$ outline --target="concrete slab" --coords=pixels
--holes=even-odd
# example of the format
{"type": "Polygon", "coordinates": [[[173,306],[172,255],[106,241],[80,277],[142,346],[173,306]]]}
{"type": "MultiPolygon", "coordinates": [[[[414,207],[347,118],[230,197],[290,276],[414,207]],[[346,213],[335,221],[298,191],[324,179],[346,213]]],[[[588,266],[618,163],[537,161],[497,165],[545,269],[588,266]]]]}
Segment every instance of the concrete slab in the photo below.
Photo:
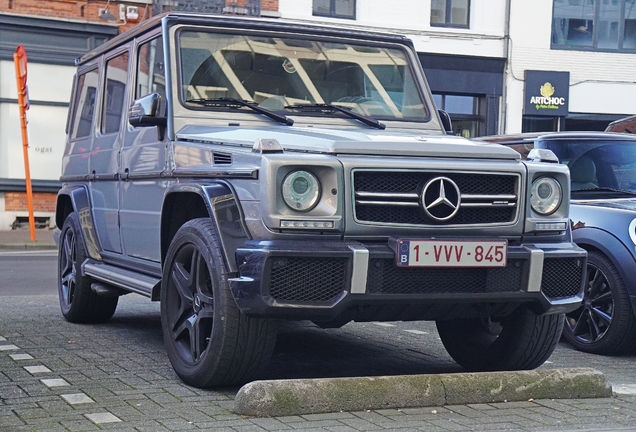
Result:
{"type": "Polygon", "coordinates": [[[331,412],[373,410],[383,409],[522,401],[537,399],[565,399],[604,398],[612,396],[612,387],[600,371],[590,368],[561,369],[506,372],[440,374],[345,378],[257,381],[244,385],[236,395],[234,409],[235,413],[248,416],[263,417],[289,416],[331,412]]]}

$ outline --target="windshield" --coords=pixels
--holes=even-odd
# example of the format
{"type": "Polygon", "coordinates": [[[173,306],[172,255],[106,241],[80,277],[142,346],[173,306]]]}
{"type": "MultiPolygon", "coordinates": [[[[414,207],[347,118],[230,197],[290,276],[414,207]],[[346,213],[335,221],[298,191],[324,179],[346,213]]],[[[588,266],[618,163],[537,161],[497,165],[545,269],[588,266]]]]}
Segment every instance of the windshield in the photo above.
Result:
{"type": "Polygon", "coordinates": [[[592,189],[617,189],[625,191],[636,192],[636,141],[626,140],[549,140],[538,143],[538,147],[547,148],[553,151],[562,163],[567,164],[570,170],[572,191],[592,189]]]}
{"type": "Polygon", "coordinates": [[[198,109],[222,109],[217,105],[208,106],[200,104],[201,100],[232,98],[256,104],[268,110],[293,111],[294,115],[325,113],[340,115],[337,111],[316,111],[291,108],[296,105],[331,104],[374,118],[426,121],[430,115],[413,78],[407,54],[399,49],[380,46],[347,44],[304,39],[223,34],[201,31],[185,30],[179,33],[180,77],[181,98],[185,106],[198,109]]]}

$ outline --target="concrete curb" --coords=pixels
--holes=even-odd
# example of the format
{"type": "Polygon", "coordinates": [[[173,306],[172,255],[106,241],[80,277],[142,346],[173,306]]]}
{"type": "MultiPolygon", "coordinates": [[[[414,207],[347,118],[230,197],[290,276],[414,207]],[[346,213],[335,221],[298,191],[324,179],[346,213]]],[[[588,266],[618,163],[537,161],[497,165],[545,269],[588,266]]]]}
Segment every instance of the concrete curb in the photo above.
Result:
{"type": "Polygon", "coordinates": [[[36,243],[12,243],[0,244],[0,250],[53,250],[58,248],[54,243],[40,243],[34,242],[36,243]]]}
{"type": "Polygon", "coordinates": [[[469,373],[318,379],[254,381],[243,386],[236,395],[234,409],[236,414],[259,417],[273,417],[346,411],[346,412],[383,409],[521,401],[532,399],[560,399],[603,398],[612,396],[612,389],[604,374],[593,368],[559,369],[507,372],[469,373]]]}

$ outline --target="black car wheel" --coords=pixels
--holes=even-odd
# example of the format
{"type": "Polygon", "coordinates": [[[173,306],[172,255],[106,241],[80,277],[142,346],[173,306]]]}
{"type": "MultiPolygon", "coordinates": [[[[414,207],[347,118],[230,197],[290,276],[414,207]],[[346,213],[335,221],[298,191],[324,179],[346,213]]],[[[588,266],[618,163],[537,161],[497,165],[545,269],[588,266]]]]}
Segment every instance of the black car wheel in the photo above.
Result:
{"type": "Polygon", "coordinates": [[[436,322],[440,338],[450,356],[465,369],[472,371],[530,370],[542,365],[550,356],[556,347],[562,331],[564,318],[562,314],[538,316],[523,305],[499,322],[492,322],[483,318],[447,320],[441,320],[436,322]]]}
{"type": "Polygon", "coordinates": [[[90,277],[82,275],[81,266],[87,255],[82,240],[79,219],[76,213],[70,213],[66,219],[61,231],[58,254],[58,286],[59,300],[62,313],[66,320],[76,323],[96,323],[108,321],[115,312],[119,297],[100,297],[90,289],[92,281],[90,277]]]}
{"type": "Polygon", "coordinates": [[[169,247],[164,265],[161,295],[161,314],[164,339],[170,361],[177,374],[186,384],[201,388],[241,384],[262,372],[272,354],[276,338],[275,321],[246,317],[238,308],[230,291],[226,270],[215,226],[209,219],[195,219],[186,223],[178,230],[169,247]]]}
{"type": "Polygon", "coordinates": [[[582,305],[576,310],[567,314],[563,337],[578,350],[598,354],[618,354],[633,350],[636,346],[636,322],[627,291],[618,271],[609,258],[597,251],[588,252],[588,261],[586,285],[582,305]]]}

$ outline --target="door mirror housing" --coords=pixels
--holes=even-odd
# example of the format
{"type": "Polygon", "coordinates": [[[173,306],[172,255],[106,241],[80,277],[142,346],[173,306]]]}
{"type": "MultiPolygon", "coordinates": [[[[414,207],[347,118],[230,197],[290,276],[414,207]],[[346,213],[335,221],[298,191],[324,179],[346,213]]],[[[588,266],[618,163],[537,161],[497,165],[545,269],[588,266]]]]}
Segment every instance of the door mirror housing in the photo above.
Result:
{"type": "Polygon", "coordinates": [[[162,112],[162,96],[158,93],[152,93],[134,101],[131,106],[128,113],[129,123],[133,126],[137,127],[158,126],[166,126],[167,120],[165,116],[162,112]]]}
{"type": "Polygon", "coordinates": [[[438,109],[438,113],[443,127],[447,135],[453,135],[453,132],[451,119],[449,114],[445,111],[441,109],[438,109]]]}

